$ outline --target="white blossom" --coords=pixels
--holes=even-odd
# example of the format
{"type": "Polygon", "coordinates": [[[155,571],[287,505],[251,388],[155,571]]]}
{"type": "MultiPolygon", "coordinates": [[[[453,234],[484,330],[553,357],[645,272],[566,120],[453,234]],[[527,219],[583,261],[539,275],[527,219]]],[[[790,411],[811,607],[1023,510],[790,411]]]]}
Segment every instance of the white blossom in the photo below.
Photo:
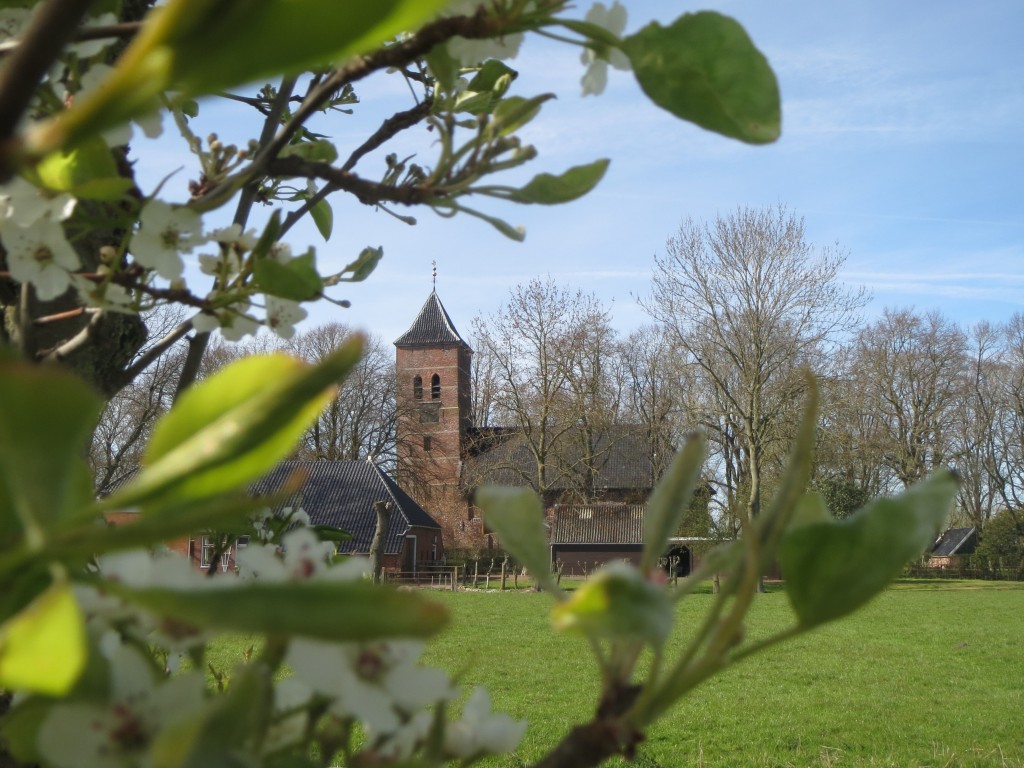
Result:
{"type": "Polygon", "coordinates": [[[192,671],[157,683],[148,663],[136,649],[121,645],[110,658],[111,690],[107,705],[91,703],[60,703],[52,708],[39,729],[38,747],[46,762],[60,768],[114,768],[144,761],[148,748],[163,730],[195,714],[204,701],[205,682],[201,674],[192,671]]]}
{"type": "Polygon", "coordinates": [[[481,687],[477,687],[464,705],[462,719],[448,724],[445,730],[444,748],[446,753],[453,757],[467,759],[486,754],[498,754],[511,751],[518,745],[527,728],[527,721],[515,721],[506,713],[492,713],[488,693],[481,687]]]}
{"type": "Polygon", "coordinates": [[[0,194],[0,229],[6,222],[20,227],[28,227],[42,220],[63,221],[71,217],[77,201],[68,193],[54,192],[36,187],[20,177],[16,177],[6,184],[0,194]]]}
{"type": "Polygon", "coordinates": [[[458,36],[451,38],[447,44],[448,53],[464,67],[474,66],[489,59],[514,59],[518,53],[524,38],[523,33],[516,33],[497,38],[469,39],[458,36]]]}
{"type": "MultiPolygon", "coordinates": [[[[583,95],[597,95],[603,92],[607,82],[607,67],[609,63],[614,67],[621,70],[629,70],[631,66],[629,59],[619,48],[611,47],[599,54],[594,49],[586,47],[581,55],[581,62],[588,67],[582,79],[583,95]]],[[[606,29],[617,37],[621,37],[627,18],[626,8],[616,0],[609,9],[601,1],[594,4],[586,15],[586,21],[606,29]]]]}
{"type": "Polygon", "coordinates": [[[290,339],[295,334],[295,324],[306,318],[307,311],[294,301],[268,295],[266,299],[266,325],[283,339],[290,339]]]}
{"type": "Polygon", "coordinates": [[[17,39],[28,24],[31,14],[30,10],[26,8],[14,7],[5,7],[0,9],[0,42],[5,42],[17,39]]]}
{"type": "Polygon", "coordinates": [[[221,333],[224,338],[229,341],[239,341],[247,335],[255,335],[260,327],[260,323],[247,315],[237,312],[224,313],[221,317],[221,333]]]}
{"type": "Polygon", "coordinates": [[[158,200],[152,200],[143,209],[140,216],[140,230],[132,237],[131,250],[137,262],[146,267],[154,269],[160,276],[171,280],[180,277],[183,271],[182,253],[190,253],[194,247],[205,242],[201,232],[201,220],[199,214],[185,207],[173,206],[158,200]]]}
{"type": "Polygon", "coordinates": [[[39,299],[44,301],[53,299],[62,294],[70,285],[70,271],[78,268],[80,263],[77,255],[67,240],[59,223],[43,218],[28,226],[7,226],[0,233],[0,238],[7,252],[7,264],[12,277],[18,282],[33,284],[39,299]]]}
{"type": "MultiPolygon", "coordinates": [[[[99,39],[87,41],[79,42],[70,46],[70,50],[74,52],[79,58],[90,58],[100,53],[112,44],[112,39],[99,39]]],[[[89,20],[85,27],[109,26],[117,23],[117,16],[111,13],[105,13],[89,20]]]]}
{"type": "Polygon", "coordinates": [[[77,274],[71,274],[70,279],[83,301],[90,306],[103,308],[115,311],[134,313],[134,304],[132,295],[126,288],[115,283],[98,283],[77,274]]]}
{"type": "Polygon", "coordinates": [[[251,251],[256,245],[258,241],[258,236],[253,228],[243,232],[241,225],[234,223],[228,226],[216,229],[208,233],[208,239],[220,243],[241,253],[251,251]]]}
{"type": "Polygon", "coordinates": [[[332,579],[351,580],[362,577],[362,568],[335,566],[330,566],[330,560],[336,550],[332,542],[321,542],[309,528],[299,527],[286,534],[282,539],[282,548],[271,545],[250,545],[236,555],[240,576],[244,579],[254,579],[270,582],[301,581],[327,576],[330,570],[332,579]]]}
{"type": "MultiPolygon", "coordinates": [[[[319,693],[332,698],[330,711],[339,716],[356,718],[366,726],[373,737],[386,739],[393,736],[425,706],[454,698],[455,691],[446,674],[440,670],[426,670],[416,665],[423,644],[409,641],[385,640],[366,643],[334,644],[320,641],[297,638],[290,643],[287,659],[297,678],[319,693]]],[[[394,746],[399,747],[415,734],[407,733],[394,746]]]]}

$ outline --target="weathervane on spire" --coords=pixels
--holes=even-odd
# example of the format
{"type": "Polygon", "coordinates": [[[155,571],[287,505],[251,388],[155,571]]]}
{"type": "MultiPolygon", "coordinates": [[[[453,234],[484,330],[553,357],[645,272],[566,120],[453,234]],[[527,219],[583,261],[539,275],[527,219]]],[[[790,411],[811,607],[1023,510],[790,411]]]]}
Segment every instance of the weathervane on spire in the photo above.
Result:
{"type": "Polygon", "coordinates": [[[436,283],[437,273],[436,264],[436,260],[432,260],[432,274],[433,288],[436,289],[436,283]]]}

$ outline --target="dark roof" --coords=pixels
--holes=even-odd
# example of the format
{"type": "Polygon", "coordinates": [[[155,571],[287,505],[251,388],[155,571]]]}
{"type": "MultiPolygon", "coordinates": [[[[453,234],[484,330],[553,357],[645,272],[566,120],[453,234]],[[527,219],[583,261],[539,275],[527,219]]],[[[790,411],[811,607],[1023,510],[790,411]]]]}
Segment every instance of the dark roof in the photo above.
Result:
{"type": "MultiPolygon", "coordinates": [[[[644,428],[626,425],[608,428],[597,438],[594,465],[597,475],[595,482],[596,490],[651,490],[655,481],[647,437],[644,428]]],[[[471,437],[478,449],[468,459],[468,476],[474,484],[527,485],[536,475],[536,462],[525,436],[521,432],[489,429],[476,431],[471,437]]],[[[552,489],[558,491],[570,490],[579,486],[584,467],[579,448],[573,444],[571,434],[562,435],[564,450],[556,448],[547,467],[547,477],[552,489]]]]}
{"type": "Polygon", "coordinates": [[[372,503],[379,501],[391,501],[393,505],[385,553],[396,554],[400,552],[404,536],[414,527],[440,529],[438,523],[432,518],[371,461],[285,461],[251,487],[253,494],[268,495],[281,488],[285,481],[297,476],[302,478],[297,490],[282,506],[300,506],[309,516],[311,525],[323,525],[346,530],[352,538],[339,544],[339,553],[367,553],[376,527],[376,515],[372,503]]]}
{"type": "Polygon", "coordinates": [[[972,554],[977,545],[977,536],[975,527],[951,528],[938,538],[931,553],[932,556],[947,556],[959,554],[972,554]]]}
{"type": "Polygon", "coordinates": [[[410,328],[394,342],[395,346],[402,347],[430,346],[439,345],[459,345],[469,348],[459,334],[436,293],[432,291],[410,328]]]}
{"type": "Polygon", "coordinates": [[[586,505],[555,505],[551,535],[551,544],[643,544],[644,506],[606,503],[586,505]]]}

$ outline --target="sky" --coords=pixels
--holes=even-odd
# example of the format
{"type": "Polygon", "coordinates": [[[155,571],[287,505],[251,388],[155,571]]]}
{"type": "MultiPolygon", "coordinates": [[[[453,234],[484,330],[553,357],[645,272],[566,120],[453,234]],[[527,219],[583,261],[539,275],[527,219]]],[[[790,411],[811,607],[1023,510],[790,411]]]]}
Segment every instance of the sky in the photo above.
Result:
{"type": "MultiPolygon", "coordinates": [[[[521,135],[540,152],[528,173],[554,172],[604,157],[613,161],[603,182],[585,199],[557,207],[521,206],[483,198],[478,208],[527,229],[525,243],[510,241],[482,221],[463,216],[443,220],[427,209],[399,211],[417,217],[416,227],[350,200],[336,198],[334,233],[326,244],[311,225],[294,228],[288,239],[296,251],[314,245],[322,271],[337,270],[367,246],[383,246],[384,260],[367,282],[334,288],[330,295],[352,301],[347,310],[321,302],[305,325],[337,320],[393,341],[408,327],[432,289],[432,262],[437,262],[436,290],[460,331],[468,338],[473,318],[497,312],[515,286],[540,276],[594,294],[612,309],[614,327],[625,333],[650,321],[636,300],[649,292],[654,257],[685,220],[708,221],[741,207],[783,206],[804,220],[809,243],[837,248],[847,256],[840,278],[853,290],[864,285],[873,297],[864,314],[869,321],[888,307],[938,310],[957,323],[1000,322],[1024,310],[1024,50],[1024,4],[1017,0],[931,0],[927,4],[884,0],[734,0],[703,4],[629,0],[628,33],[655,19],[665,24],[683,13],[710,8],[737,18],[769,60],[780,82],[783,116],[783,136],[771,146],[752,147],[700,130],[650,104],[629,72],[611,71],[604,95],[582,97],[578,48],[529,39],[511,65],[521,73],[511,92],[525,97],[551,91],[559,95],[521,135]]],[[[357,113],[323,126],[336,140],[343,157],[393,110],[407,107],[398,77],[360,83],[357,113]]],[[[189,161],[180,146],[166,138],[142,152],[139,167],[152,181],[189,161]]],[[[235,141],[257,134],[259,125],[226,116],[217,105],[203,105],[202,116],[235,141]]],[[[429,164],[432,136],[416,131],[399,150],[429,164]]],[[[369,157],[357,168],[371,179],[380,176],[381,158],[369,157]]],[[[185,177],[179,173],[168,184],[166,198],[184,190],[185,177]]],[[[505,183],[523,183],[529,174],[516,172],[505,183]]]]}

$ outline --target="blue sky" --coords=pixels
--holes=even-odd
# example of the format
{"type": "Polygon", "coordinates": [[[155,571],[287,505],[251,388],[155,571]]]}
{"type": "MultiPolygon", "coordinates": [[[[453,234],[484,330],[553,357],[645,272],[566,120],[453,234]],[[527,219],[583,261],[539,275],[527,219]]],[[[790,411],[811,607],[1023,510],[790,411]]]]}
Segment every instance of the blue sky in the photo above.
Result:
{"type": "MultiPolygon", "coordinates": [[[[558,96],[522,136],[541,152],[529,170],[554,172],[605,156],[613,162],[598,190],[579,202],[553,208],[527,207],[482,200],[479,208],[528,229],[525,243],[510,242],[481,221],[464,217],[443,221],[427,210],[413,212],[420,222],[414,228],[351,201],[335,203],[335,235],[325,244],[312,227],[294,229],[290,239],[296,249],[314,244],[324,269],[342,267],[366,245],[384,246],[384,260],[368,281],[332,292],[354,305],[348,311],[324,304],[313,312],[311,322],[337,319],[392,340],[405,330],[431,289],[431,262],[437,260],[437,290],[459,329],[468,334],[473,316],[497,310],[514,285],[542,275],[595,294],[612,307],[616,326],[625,332],[647,321],[635,298],[647,294],[653,257],[685,218],[708,219],[741,206],[783,205],[804,218],[809,242],[839,246],[847,255],[843,281],[868,288],[875,298],[865,311],[869,319],[887,306],[938,309],[958,322],[1001,321],[1024,308],[1024,48],[1018,41],[1024,26],[1024,4],[1016,0],[937,0],[927,3],[854,0],[739,0],[703,5],[652,0],[628,3],[630,32],[654,18],[666,23],[683,12],[711,8],[739,19],[777,72],[783,99],[783,137],[771,147],[748,147],[678,121],[647,102],[629,72],[611,72],[607,90],[601,97],[581,97],[578,50],[530,40],[511,65],[521,71],[513,92],[527,96],[553,90],[558,96]]],[[[363,103],[353,118],[341,118],[329,129],[342,149],[360,142],[398,102],[397,77],[358,87],[363,103]]],[[[157,155],[144,155],[157,169],[188,163],[165,139],[157,155]]],[[[429,136],[420,133],[408,147],[429,163],[429,136]]],[[[240,140],[259,128],[231,121],[240,140]]],[[[380,166],[371,159],[359,167],[371,177],[380,166]]]]}

